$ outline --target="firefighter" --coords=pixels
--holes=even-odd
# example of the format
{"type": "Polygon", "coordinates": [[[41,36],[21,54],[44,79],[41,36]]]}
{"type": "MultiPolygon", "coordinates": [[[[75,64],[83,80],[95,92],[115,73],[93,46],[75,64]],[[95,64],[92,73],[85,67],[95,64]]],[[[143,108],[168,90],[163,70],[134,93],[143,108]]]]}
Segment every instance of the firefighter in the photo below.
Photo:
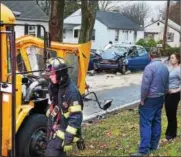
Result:
{"type": "Polygon", "coordinates": [[[51,58],[51,60],[50,58],[46,67],[46,74],[48,74],[50,80],[49,85],[50,105],[51,103],[50,107],[47,112],[47,116],[54,120],[53,121],[53,127],[51,124],[50,136],[45,153],[45,156],[55,156],[53,157],[59,156],[63,157],[68,155],[66,155],[68,151],[71,151],[73,143],[77,143],[78,150],[79,149],[84,149],[84,144],[81,137],[81,125],[83,117],[82,113],[83,107],[83,103],[82,98],[76,86],[71,80],[69,77],[68,72],[68,67],[65,62],[62,58],[51,58]]]}

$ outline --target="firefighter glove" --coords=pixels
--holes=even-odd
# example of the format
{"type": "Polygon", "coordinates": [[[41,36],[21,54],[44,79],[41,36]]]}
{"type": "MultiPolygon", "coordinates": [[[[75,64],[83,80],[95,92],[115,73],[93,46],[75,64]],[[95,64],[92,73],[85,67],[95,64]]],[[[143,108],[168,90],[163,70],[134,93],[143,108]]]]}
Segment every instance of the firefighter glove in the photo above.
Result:
{"type": "Polygon", "coordinates": [[[62,148],[64,148],[64,152],[68,152],[72,151],[72,147],[73,149],[72,145],[66,145],[62,148]]]}
{"type": "Polygon", "coordinates": [[[85,144],[84,139],[81,138],[81,140],[80,138],[78,142],[77,140],[77,149],[80,150],[84,150],[85,148],[85,144]]]}

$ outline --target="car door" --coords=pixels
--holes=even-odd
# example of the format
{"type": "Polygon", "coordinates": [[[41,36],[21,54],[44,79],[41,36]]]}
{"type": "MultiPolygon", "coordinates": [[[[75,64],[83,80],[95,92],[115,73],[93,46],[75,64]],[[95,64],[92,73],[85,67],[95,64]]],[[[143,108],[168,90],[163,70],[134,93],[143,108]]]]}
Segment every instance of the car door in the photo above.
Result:
{"type": "Polygon", "coordinates": [[[145,70],[143,69],[150,63],[151,59],[150,59],[148,54],[146,50],[147,49],[141,48],[139,49],[138,50],[138,55],[139,63],[139,67],[141,70],[145,70]]]}
{"type": "Polygon", "coordinates": [[[139,58],[138,53],[136,50],[135,52],[131,52],[131,53],[128,57],[128,69],[131,70],[135,70],[139,68],[139,60],[138,56],[139,58]]]}
{"type": "Polygon", "coordinates": [[[128,59],[128,69],[133,70],[143,70],[145,67],[150,61],[150,59],[149,59],[147,51],[143,48],[138,48],[136,52],[134,53],[136,54],[131,54],[128,59]]]}

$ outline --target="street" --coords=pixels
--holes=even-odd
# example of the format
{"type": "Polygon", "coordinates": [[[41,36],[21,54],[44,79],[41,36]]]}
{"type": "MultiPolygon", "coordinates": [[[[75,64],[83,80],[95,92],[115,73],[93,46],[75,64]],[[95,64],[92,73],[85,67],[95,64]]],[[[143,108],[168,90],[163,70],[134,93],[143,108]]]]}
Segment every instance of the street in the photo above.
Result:
{"type": "MultiPolygon", "coordinates": [[[[102,74],[91,76],[87,76],[87,83],[88,83],[90,87],[90,91],[95,91],[100,101],[104,103],[105,100],[113,99],[112,107],[108,110],[112,110],[119,107],[139,100],[140,94],[140,87],[142,75],[142,73],[138,72],[140,73],[136,73],[124,75],[106,74],[102,74]]],[[[84,119],[88,119],[95,116],[92,115],[98,115],[103,112],[99,108],[97,103],[92,101],[88,101],[90,102],[84,102],[85,105],[84,110],[84,119]]]]}

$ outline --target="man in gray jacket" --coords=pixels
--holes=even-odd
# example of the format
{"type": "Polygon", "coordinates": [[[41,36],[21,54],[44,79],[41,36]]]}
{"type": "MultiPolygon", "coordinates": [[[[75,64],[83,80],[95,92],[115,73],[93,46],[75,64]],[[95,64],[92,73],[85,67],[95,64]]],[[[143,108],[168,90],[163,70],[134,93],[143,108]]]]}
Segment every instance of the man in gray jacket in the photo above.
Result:
{"type": "Polygon", "coordinates": [[[161,134],[161,113],[164,101],[164,96],[166,93],[168,89],[168,85],[169,73],[167,67],[162,63],[160,59],[157,59],[160,57],[159,53],[156,48],[155,48],[151,50],[149,54],[152,61],[146,67],[143,74],[141,89],[141,101],[139,106],[140,124],[140,137],[141,137],[139,149],[138,153],[130,155],[133,156],[145,156],[149,155],[152,150],[156,150],[157,149],[161,134]]]}

